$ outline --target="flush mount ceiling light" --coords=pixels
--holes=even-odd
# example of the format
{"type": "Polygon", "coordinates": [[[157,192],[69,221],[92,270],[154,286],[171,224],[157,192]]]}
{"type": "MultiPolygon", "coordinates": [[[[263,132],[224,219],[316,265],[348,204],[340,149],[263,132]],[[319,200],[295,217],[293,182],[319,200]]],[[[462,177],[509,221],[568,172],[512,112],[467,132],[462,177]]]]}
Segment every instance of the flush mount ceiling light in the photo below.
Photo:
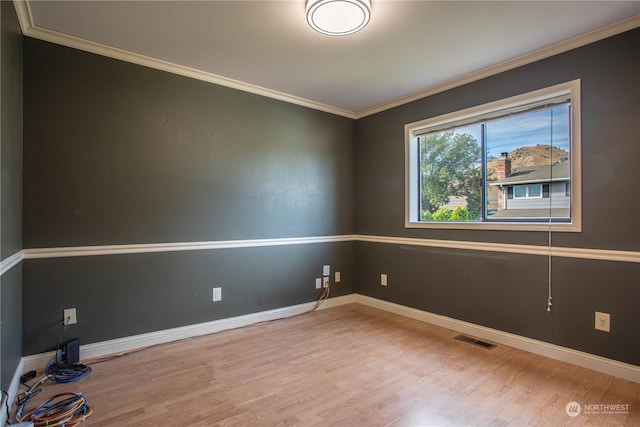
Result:
{"type": "Polygon", "coordinates": [[[371,5],[370,0],[307,0],[306,7],[306,14],[309,25],[315,30],[321,33],[329,35],[346,35],[354,33],[360,30],[366,26],[370,19],[371,5]]]}

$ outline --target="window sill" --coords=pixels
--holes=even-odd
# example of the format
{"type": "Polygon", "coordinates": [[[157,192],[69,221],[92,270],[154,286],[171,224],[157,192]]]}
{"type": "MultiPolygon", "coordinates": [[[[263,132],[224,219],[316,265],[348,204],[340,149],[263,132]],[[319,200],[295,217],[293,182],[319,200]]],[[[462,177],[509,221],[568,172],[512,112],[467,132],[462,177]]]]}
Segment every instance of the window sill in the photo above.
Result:
{"type": "Polygon", "coordinates": [[[453,229],[476,230],[516,231],[531,231],[574,232],[582,232],[581,224],[575,220],[572,222],[516,222],[474,222],[470,221],[450,222],[417,222],[405,221],[405,228],[418,229],[453,229]]]}

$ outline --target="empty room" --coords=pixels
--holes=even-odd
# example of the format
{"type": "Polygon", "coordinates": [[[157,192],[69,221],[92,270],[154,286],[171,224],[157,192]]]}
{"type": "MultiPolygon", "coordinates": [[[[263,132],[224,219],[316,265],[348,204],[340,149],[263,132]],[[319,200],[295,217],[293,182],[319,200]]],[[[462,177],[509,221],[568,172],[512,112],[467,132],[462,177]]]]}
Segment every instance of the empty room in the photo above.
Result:
{"type": "Polygon", "coordinates": [[[366,0],[210,1],[2,1],[1,5],[0,358],[0,426],[477,426],[640,425],[640,179],[640,1],[404,1],[366,0]]]}

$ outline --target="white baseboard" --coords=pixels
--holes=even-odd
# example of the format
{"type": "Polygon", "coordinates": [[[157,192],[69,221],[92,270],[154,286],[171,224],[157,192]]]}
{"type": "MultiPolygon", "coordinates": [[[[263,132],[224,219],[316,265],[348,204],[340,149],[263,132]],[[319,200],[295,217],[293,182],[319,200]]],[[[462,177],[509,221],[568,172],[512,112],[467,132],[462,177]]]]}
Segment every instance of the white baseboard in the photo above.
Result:
{"type": "MultiPolygon", "coordinates": [[[[351,303],[358,303],[450,329],[486,340],[516,348],[635,382],[640,384],[640,367],[587,353],[474,324],[358,294],[352,294],[328,299],[319,309],[328,308],[351,303]]],[[[297,305],[193,325],[111,340],[81,346],[80,355],[82,360],[117,353],[155,344],[165,343],[181,339],[214,333],[249,325],[258,322],[272,320],[302,313],[310,309],[314,302],[297,305]]],[[[24,357],[14,379],[15,387],[17,391],[19,376],[24,372],[31,370],[42,370],[54,355],[54,351],[24,357]]]]}
{"type": "MultiPolygon", "coordinates": [[[[11,409],[18,393],[18,388],[20,384],[20,378],[24,370],[24,361],[25,360],[21,359],[15,371],[11,382],[9,387],[7,401],[8,407],[11,409]]],[[[8,420],[7,421],[6,407],[4,401],[4,395],[0,401],[2,405],[0,409],[0,426],[5,426],[8,420]]]]}
{"type": "Polygon", "coordinates": [[[630,364],[556,345],[459,320],[362,295],[356,293],[355,302],[453,330],[486,340],[520,349],[547,357],[590,369],[637,383],[640,383],[640,366],[630,364]]]}
{"type": "MultiPolygon", "coordinates": [[[[205,335],[245,326],[259,322],[273,320],[303,313],[312,308],[315,302],[297,305],[208,322],[115,339],[80,346],[80,359],[82,360],[114,354],[156,344],[166,343],[187,338],[205,335]]],[[[54,356],[56,352],[52,351],[23,357],[24,366],[19,375],[30,370],[43,370],[47,364],[54,356]]],[[[355,293],[349,295],[331,298],[320,305],[319,310],[355,302],[355,293]]]]}

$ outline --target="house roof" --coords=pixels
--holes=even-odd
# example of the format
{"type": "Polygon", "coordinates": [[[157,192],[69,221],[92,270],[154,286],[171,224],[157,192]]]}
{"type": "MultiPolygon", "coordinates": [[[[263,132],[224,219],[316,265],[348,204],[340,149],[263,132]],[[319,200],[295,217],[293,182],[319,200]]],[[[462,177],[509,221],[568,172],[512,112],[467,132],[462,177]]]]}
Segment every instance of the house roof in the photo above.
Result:
{"type": "Polygon", "coordinates": [[[564,162],[553,165],[544,165],[520,169],[503,179],[490,184],[492,186],[497,186],[507,184],[511,185],[516,184],[539,183],[561,181],[566,181],[570,179],[570,162],[564,162]]]}

